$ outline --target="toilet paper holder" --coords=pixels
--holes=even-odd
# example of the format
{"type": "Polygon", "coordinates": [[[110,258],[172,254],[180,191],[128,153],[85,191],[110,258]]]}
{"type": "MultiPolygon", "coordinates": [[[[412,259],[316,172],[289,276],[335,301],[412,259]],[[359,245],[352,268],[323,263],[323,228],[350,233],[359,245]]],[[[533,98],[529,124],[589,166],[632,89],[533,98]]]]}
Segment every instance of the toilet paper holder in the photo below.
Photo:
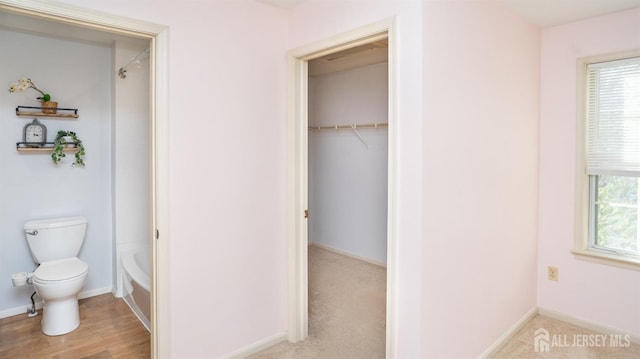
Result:
{"type": "Polygon", "coordinates": [[[12,273],[12,282],[14,287],[23,286],[30,282],[29,281],[30,277],[28,272],[20,272],[16,273],[12,273]]]}

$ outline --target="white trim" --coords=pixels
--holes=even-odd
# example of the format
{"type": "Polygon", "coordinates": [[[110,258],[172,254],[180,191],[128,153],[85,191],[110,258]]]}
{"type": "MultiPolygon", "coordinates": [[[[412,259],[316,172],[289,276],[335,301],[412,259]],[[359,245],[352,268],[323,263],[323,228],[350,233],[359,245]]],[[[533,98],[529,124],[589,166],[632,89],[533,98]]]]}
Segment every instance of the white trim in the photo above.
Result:
{"type": "Polygon", "coordinates": [[[78,294],[78,299],[83,299],[92,297],[104,294],[110,293],[112,294],[113,287],[109,286],[109,287],[98,288],[86,291],[83,291],[78,294]]]}
{"type": "Polygon", "coordinates": [[[599,323],[593,322],[567,314],[545,308],[539,307],[538,312],[539,315],[549,317],[558,320],[583,328],[605,334],[621,335],[625,336],[628,335],[632,343],[640,344],[640,334],[636,334],[608,326],[599,323]]]}
{"type": "MultiPolygon", "coordinates": [[[[26,313],[31,307],[29,298],[26,299],[27,303],[23,306],[16,307],[7,309],[0,312],[0,319],[22,314],[26,314],[26,313]]],[[[112,287],[102,287],[104,288],[99,288],[81,292],[78,295],[78,299],[83,299],[92,297],[108,293],[112,294],[112,287]]],[[[42,309],[43,303],[41,299],[35,301],[36,309],[42,309]]]]}
{"type": "Polygon", "coordinates": [[[152,39],[152,51],[150,56],[153,60],[150,67],[153,75],[150,83],[151,93],[150,114],[153,119],[150,136],[152,149],[151,184],[150,188],[152,201],[151,208],[152,212],[150,225],[152,258],[151,317],[151,326],[152,358],[169,358],[171,341],[170,330],[170,270],[169,191],[169,61],[169,28],[165,28],[152,39]],[[155,238],[156,229],[159,234],[159,239],[155,238]]]}
{"type": "Polygon", "coordinates": [[[282,342],[287,340],[287,333],[283,332],[263,339],[256,342],[248,346],[225,355],[222,356],[218,359],[236,359],[245,358],[253,354],[257,353],[282,342]]]}
{"type": "Polygon", "coordinates": [[[345,251],[323,244],[316,242],[309,242],[309,246],[315,246],[337,254],[341,255],[371,264],[381,267],[386,269],[386,263],[385,263],[372,259],[361,256],[345,251]]]}
{"type": "Polygon", "coordinates": [[[576,148],[575,188],[574,213],[574,245],[571,252],[576,259],[601,264],[613,266],[625,269],[640,271],[640,261],[637,257],[627,256],[623,254],[608,253],[590,248],[590,223],[594,220],[589,218],[591,201],[591,186],[586,168],[586,106],[587,86],[586,82],[588,65],[596,63],[607,62],[620,59],[626,59],[640,56],[640,49],[587,57],[577,59],[576,66],[577,71],[576,76],[576,148]]]}
{"type": "Polygon", "coordinates": [[[288,230],[287,234],[289,247],[288,256],[289,277],[288,282],[289,303],[288,324],[288,340],[293,343],[305,339],[308,335],[308,306],[307,241],[307,222],[303,215],[307,207],[307,169],[305,165],[307,156],[308,124],[306,115],[307,99],[307,86],[308,62],[294,57],[290,53],[288,61],[289,80],[288,146],[287,151],[288,173],[288,230]]]}
{"type": "Polygon", "coordinates": [[[398,109],[398,62],[399,46],[397,18],[393,17],[385,21],[385,27],[387,31],[388,45],[388,143],[388,168],[387,173],[388,177],[387,212],[387,264],[386,305],[386,358],[392,358],[397,351],[397,325],[399,318],[395,315],[398,304],[396,298],[397,256],[398,225],[399,209],[397,203],[399,195],[398,166],[399,156],[398,109]]]}
{"type": "Polygon", "coordinates": [[[169,75],[168,56],[168,28],[163,25],[122,17],[59,2],[38,0],[0,0],[0,10],[108,32],[151,40],[150,60],[151,132],[152,181],[150,185],[152,193],[151,211],[154,213],[151,220],[152,234],[157,228],[161,235],[160,240],[150,239],[152,250],[152,316],[151,353],[152,358],[168,358],[170,354],[170,315],[169,228],[169,207],[168,134],[169,121],[168,108],[168,81],[169,75]]]}
{"type": "Polygon", "coordinates": [[[633,343],[640,344],[640,335],[590,321],[567,314],[552,310],[540,307],[534,307],[528,312],[501,336],[488,348],[484,352],[477,357],[480,358],[488,358],[500,351],[514,336],[521,329],[531,320],[537,315],[548,317],[557,320],[585,329],[605,334],[628,336],[633,343]]]}
{"type": "Polygon", "coordinates": [[[637,257],[626,256],[622,254],[610,254],[595,250],[577,250],[577,249],[570,252],[578,259],[590,262],[638,271],[640,271],[640,259],[636,258],[637,257]]]}
{"type": "Polygon", "coordinates": [[[586,250],[588,246],[589,204],[589,181],[586,172],[586,126],[585,122],[586,110],[586,69],[587,63],[585,59],[577,59],[576,90],[576,149],[575,188],[575,203],[574,208],[575,212],[574,221],[574,250],[586,250]]]}
{"type": "Polygon", "coordinates": [[[0,9],[15,13],[35,16],[42,19],[46,19],[73,25],[88,27],[97,30],[131,36],[141,38],[150,38],[165,30],[165,26],[140,20],[136,20],[93,10],[55,1],[29,0],[2,0],[0,3],[0,9]]]}
{"type": "Polygon", "coordinates": [[[484,352],[477,357],[480,358],[488,358],[492,356],[498,352],[508,341],[512,339],[514,335],[520,331],[524,326],[538,314],[538,307],[533,307],[522,317],[504,333],[488,348],[484,352]]]}
{"type": "MultiPolygon", "coordinates": [[[[22,306],[7,309],[0,312],[0,319],[1,319],[18,315],[26,314],[30,309],[31,307],[30,300],[31,299],[27,298],[26,303],[22,306]]],[[[37,300],[39,301],[35,301],[36,309],[41,309],[43,305],[42,300],[37,300]]]]}
{"type": "Polygon", "coordinates": [[[397,35],[397,19],[393,17],[331,37],[327,39],[291,50],[288,54],[288,74],[289,80],[288,109],[288,145],[287,149],[288,175],[288,210],[289,283],[288,340],[292,342],[303,340],[308,334],[307,292],[308,288],[307,267],[307,221],[302,214],[307,207],[307,134],[308,130],[306,85],[307,77],[307,60],[384,37],[388,38],[389,72],[388,121],[389,125],[388,166],[387,254],[386,357],[391,357],[396,348],[396,340],[395,336],[397,323],[395,308],[397,307],[395,292],[396,264],[396,239],[398,210],[396,200],[398,191],[397,184],[397,119],[397,71],[398,58],[397,35]]]}

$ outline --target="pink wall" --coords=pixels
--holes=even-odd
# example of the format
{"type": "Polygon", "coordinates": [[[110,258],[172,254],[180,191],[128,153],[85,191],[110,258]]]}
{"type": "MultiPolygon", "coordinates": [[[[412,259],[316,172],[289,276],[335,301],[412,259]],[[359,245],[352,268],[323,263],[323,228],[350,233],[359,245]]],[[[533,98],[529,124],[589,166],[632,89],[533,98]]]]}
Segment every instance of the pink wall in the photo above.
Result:
{"type": "Polygon", "coordinates": [[[172,2],[171,17],[163,22],[171,26],[170,60],[171,86],[170,140],[171,266],[172,357],[216,357],[286,330],[286,240],[285,201],[286,151],[285,72],[286,20],[281,11],[253,2],[172,2]],[[202,304],[204,309],[194,312],[194,305],[202,304]]]}
{"type": "Polygon", "coordinates": [[[536,304],[536,279],[549,264],[560,266],[560,283],[538,279],[539,305],[639,333],[638,312],[627,311],[639,302],[638,273],[577,261],[569,253],[573,239],[573,177],[575,102],[575,57],[638,47],[639,10],[542,31],[542,88],[540,92],[540,31],[525,23],[495,2],[344,1],[310,1],[288,12],[250,1],[124,1],[64,0],[68,3],[170,26],[170,65],[171,339],[172,357],[218,357],[286,330],[286,65],[285,50],[323,39],[395,15],[398,21],[398,194],[398,240],[395,317],[392,323],[398,341],[392,357],[477,357],[536,304]],[[538,184],[538,104],[541,92],[540,175],[538,184]]]}
{"type": "Polygon", "coordinates": [[[69,3],[131,18],[169,25],[170,139],[170,179],[171,299],[171,358],[216,358],[266,338],[286,331],[286,266],[287,262],[285,206],[286,172],[286,63],[287,19],[285,11],[253,1],[150,1],[143,0],[129,1],[65,0],[69,3]]]}
{"type": "Polygon", "coordinates": [[[422,274],[422,357],[470,358],[479,356],[513,325],[536,306],[536,250],[539,69],[540,31],[495,2],[427,2],[423,7],[424,23],[424,165],[422,274]]]}
{"type": "Polygon", "coordinates": [[[574,242],[574,198],[576,142],[576,62],[577,58],[640,48],[640,8],[579,22],[545,29],[542,33],[540,147],[538,303],[540,307],[557,311],[592,322],[640,334],[640,272],[577,260],[570,252],[574,242]],[[551,282],[546,279],[546,270],[549,265],[557,266],[559,270],[559,282],[551,282]]]}

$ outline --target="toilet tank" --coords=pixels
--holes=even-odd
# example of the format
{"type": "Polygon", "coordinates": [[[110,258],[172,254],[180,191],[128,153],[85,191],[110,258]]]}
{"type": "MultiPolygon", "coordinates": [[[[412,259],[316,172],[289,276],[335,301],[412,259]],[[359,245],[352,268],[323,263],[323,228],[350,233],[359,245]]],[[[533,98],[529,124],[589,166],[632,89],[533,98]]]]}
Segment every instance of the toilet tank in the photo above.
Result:
{"type": "Polygon", "coordinates": [[[75,257],[77,257],[83,242],[86,231],[87,223],[87,219],[79,216],[77,217],[70,217],[47,219],[35,220],[27,222],[24,226],[25,235],[33,258],[36,263],[41,263],[53,260],[75,257]]]}

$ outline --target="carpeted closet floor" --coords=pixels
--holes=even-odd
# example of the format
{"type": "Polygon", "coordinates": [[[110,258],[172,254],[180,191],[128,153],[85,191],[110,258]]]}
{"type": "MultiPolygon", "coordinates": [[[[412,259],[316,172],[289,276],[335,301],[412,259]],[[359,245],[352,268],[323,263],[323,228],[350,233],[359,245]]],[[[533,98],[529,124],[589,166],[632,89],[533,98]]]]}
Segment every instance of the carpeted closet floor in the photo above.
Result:
{"type": "Polygon", "coordinates": [[[309,249],[309,337],[304,341],[293,344],[284,342],[252,356],[250,358],[385,358],[386,304],[386,269],[379,266],[345,256],[311,245],[309,249]]]}

